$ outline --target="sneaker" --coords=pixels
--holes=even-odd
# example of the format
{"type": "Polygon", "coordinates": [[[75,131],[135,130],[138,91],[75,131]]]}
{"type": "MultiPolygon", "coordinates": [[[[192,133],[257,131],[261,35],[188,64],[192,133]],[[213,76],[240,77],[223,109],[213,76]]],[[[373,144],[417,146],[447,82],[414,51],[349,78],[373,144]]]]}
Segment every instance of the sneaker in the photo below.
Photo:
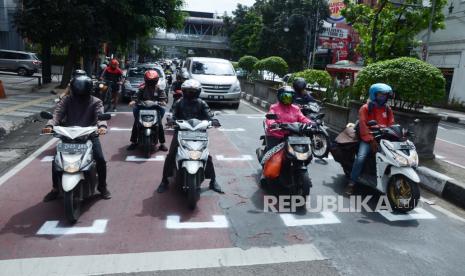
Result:
{"type": "Polygon", "coordinates": [[[59,191],[54,189],[53,189],[43,198],[43,202],[47,202],[55,200],[59,197],[59,191]]]}
{"type": "Polygon", "coordinates": [[[112,198],[111,194],[108,190],[107,188],[99,188],[98,190],[100,194],[103,199],[107,200],[112,198]]]}
{"type": "Polygon", "coordinates": [[[137,145],[138,144],[132,143],[127,147],[126,151],[127,150],[128,151],[132,151],[136,149],[137,145]]]}
{"type": "Polygon", "coordinates": [[[169,185],[168,181],[163,181],[162,179],[162,181],[157,189],[158,194],[159,193],[163,193],[169,189],[169,185]]]}
{"type": "Polygon", "coordinates": [[[164,151],[164,152],[168,151],[168,149],[164,144],[160,144],[160,145],[158,149],[160,151],[164,151]]]}
{"type": "Polygon", "coordinates": [[[224,194],[224,192],[216,181],[217,180],[211,180],[209,185],[209,189],[213,190],[214,191],[221,194],[224,194]]]}

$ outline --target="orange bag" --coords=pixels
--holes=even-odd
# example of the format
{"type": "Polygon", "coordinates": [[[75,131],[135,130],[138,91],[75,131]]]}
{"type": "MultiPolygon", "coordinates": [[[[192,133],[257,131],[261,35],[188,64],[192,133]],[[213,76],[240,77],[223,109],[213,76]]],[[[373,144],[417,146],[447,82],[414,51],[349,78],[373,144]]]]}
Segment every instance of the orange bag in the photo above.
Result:
{"type": "Polygon", "coordinates": [[[279,177],[282,165],[284,158],[284,149],[282,149],[277,152],[268,160],[266,162],[264,166],[263,174],[265,178],[272,179],[279,177]]]}

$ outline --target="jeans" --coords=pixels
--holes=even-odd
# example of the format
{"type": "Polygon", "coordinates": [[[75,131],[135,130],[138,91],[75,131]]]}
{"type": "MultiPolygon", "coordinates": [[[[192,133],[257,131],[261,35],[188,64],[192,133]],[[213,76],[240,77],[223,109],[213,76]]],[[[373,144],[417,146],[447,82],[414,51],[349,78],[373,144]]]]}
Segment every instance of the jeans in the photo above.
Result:
{"type": "MultiPolygon", "coordinates": [[[[103,153],[100,141],[98,137],[92,137],[91,140],[93,144],[93,157],[96,163],[96,168],[98,176],[98,189],[106,188],[106,181],[107,173],[106,162],[103,153]]],[[[53,160],[52,169],[52,180],[54,189],[58,190],[59,181],[63,173],[57,170],[55,162],[53,160]]]]}
{"type": "MultiPolygon", "coordinates": [[[[138,141],[138,133],[139,115],[139,111],[140,111],[142,107],[136,105],[133,109],[134,121],[131,134],[130,142],[134,143],[135,145],[138,141]]],[[[164,130],[162,122],[162,118],[163,118],[165,113],[165,109],[161,106],[157,106],[153,108],[158,111],[158,119],[160,123],[159,126],[158,139],[161,144],[165,143],[165,137],[164,130]]]]}
{"type": "Polygon", "coordinates": [[[359,148],[356,159],[354,162],[351,174],[351,180],[355,182],[357,181],[363,169],[365,162],[367,158],[371,152],[371,148],[370,144],[363,141],[361,141],[359,145],[359,148]]]}

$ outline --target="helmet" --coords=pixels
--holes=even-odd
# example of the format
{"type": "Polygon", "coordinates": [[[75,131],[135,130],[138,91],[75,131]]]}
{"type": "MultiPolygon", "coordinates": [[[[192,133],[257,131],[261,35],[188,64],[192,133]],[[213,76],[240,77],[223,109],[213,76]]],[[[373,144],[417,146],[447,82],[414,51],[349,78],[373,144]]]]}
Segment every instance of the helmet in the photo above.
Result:
{"type": "Polygon", "coordinates": [[[181,87],[183,94],[183,96],[187,98],[188,99],[198,98],[200,95],[202,88],[201,84],[197,80],[191,79],[189,79],[184,82],[181,87]]]}
{"type": "Polygon", "coordinates": [[[383,83],[376,83],[371,86],[369,90],[369,97],[370,101],[375,102],[379,105],[382,106],[387,103],[388,97],[389,97],[393,95],[392,87],[388,85],[383,83]],[[377,96],[378,92],[385,95],[385,97],[379,99],[377,96]]]}
{"type": "Polygon", "coordinates": [[[159,76],[157,72],[158,71],[152,70],[147,70],[144,75],[144,80],[147,85],[155,85],[157,84],[159,80],[159,76]]]}
{"type": "Polygon", "coordinates": [[[307,83],[304,78],[298,77],[300,78],[296,78],[293,83],[293,88],[295,91],[296,92],[300,91],[306,88],[307,87],[307,83]]]}
{"type": "Polygon", "coordinates": [[[189,79],[189,75],[188,72],[184,71],[180,74],[181,80],[185,80],[184,81],[189,79]]]}
{"type": "Polygon", "coordinates": [[[77,76],[71,80],[70,87],[72,95],[80,97],[83,97],[90,96],[92,91],[93,85],[91,78],[87,76],[77,76]]]}
{"type": "Polygon", "coordinates": [[[114,67],[119,66],[119,63],[117,59],[113,59],[110,61],[110,65],[112,66],[116,66],[114,67]]]}
{"type": "Polygon", "coordinates": [[[295,96],[295,91],[289,86],[284,86],[280,88],[279,88],[277,92],[277,97],[279,102],[283,104],[288,105],[292,104],[293,101],[295,96]]]}
{"type": "Polygon", "coordinates": [[[72,75],[73,78],[75,78],[79,76],[85,76],[87,75],[86,71],[79,69],[78,69],[74,71],[72,75]]]}

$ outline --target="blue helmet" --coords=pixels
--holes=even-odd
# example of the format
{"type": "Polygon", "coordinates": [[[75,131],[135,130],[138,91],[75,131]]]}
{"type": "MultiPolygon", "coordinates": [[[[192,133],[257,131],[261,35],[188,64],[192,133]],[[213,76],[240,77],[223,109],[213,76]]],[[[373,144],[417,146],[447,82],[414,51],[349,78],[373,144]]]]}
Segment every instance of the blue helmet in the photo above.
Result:
{"type": "Polygon", "coordinates": [[[377,93],[387,94],[390,96],[392,96],[393,92],[391,86],[388,85],[383,83],[376,83],[371,86],[369,90],[369,97],[372,102],[375,102],[377,93]]]}

